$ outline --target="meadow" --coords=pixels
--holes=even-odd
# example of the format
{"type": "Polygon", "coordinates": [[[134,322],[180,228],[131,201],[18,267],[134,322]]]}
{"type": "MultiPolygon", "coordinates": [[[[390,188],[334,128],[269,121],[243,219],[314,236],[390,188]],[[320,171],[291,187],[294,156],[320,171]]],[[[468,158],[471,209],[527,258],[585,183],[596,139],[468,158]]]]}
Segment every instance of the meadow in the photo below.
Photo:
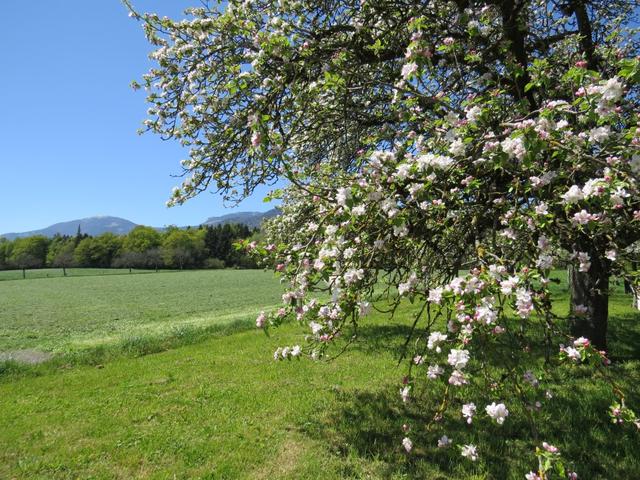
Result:
{"type": "MultiPolygon", "coordinates": [[[[98,268],[66,268],[66,276],[70,277],[85,276],[120,275],[128,274],[155,273],[155,270],[133,269],[130,271],[129,269],[107,268],[102,269],[98,268]]],[[[41,269],[29,269],[24,272],[24,279],[51,278],[65,277],[63,268],[43,268],[41,269]]],[[[23,270],[0,270],[0,281],[23,279],[23,270]]]]}
{"type": "MultiPolygon", "coordinates": [[[[96,338],[108,331],[107,325],[135,328],[138,321],[152,326],[160,310],[166,313],[158,322],[168,327],[174,319],[209,318],[204,334],[188,344],[165,344],[165,351],[120,352],[102,363],[72,362],[67,341],[50,326],[45,326],[56,341],[41,338],[30,346],[55,347],[65,361],[4,370],[0,376],[0,478],[57,479],[167,478],[254,479],[424,478],[429,479],[519,479],[536,465],[529,446],[519,439],[527,430],[526,422],[514,412],[497,436],[489,421],[474,429],[481,454],[478,463],[464,461],[457,450],[437,450],[434,438],[415,436],[416,448],[409,457],[401,447],[401,425],[408,418],[398,397],[399,381],[405,369],[396,365],[410,322],[411,305],[404,305],[392,322],[377,313],[359,331],[360,340],[335,360],[324,362],[301,360],[274,362],[271,354],[277,346],[301,342],[301,327],[289,323],[266,336],[245,320],[230,329],[212,329],[217,317],[232,308],[247,308],[242,317],[279,297],[281,287],[269,272],[211,271],[142,275],[84,278],[98,282],[84,290],[78,284],[61,294],[66,279],[20,281],[15,289],[36,289],[22,297],[0,285],[1,299],[10,291],[14,301],[57,291],[60,298],[49,302],[59,325],[67,325],[67,335],[86,338],[86,332],[80,332],[86,311],[110,312],[109,294],[128,304],[128,318],[94,323],[89,337],[96,338]],[[85,291],[74,303],[86,302],[76,310],[53,311],[72,306],[73,291],[85,291]],[[223,301],[222,293],[234,297],[223,301]]],[[[539,436],[557,445],[565,457],[576,462],[581,479],[640,479],[640,443],[637,432],[610,424],[605,411],[612,397],[606,384],[585,370],[560,370],[554,375],[554,399],[545,404],[545,414],[562,421],[541,425],[539,436]]],[[[636,407],[640,401],[640,315],[630,308],[630,299],[617,287],[611,301],[611,354],[616,360],[611,368],[625,377],[622,386],[631,393],[628,402],[636,407]]],[[[23,325],[10,342],[15,346],[27,341],[29,320],[22,317],[33,308],[16,303],[11,318],[23,325]]],[[[409,412],[413,424],[426,422],[418,410],[409,412]]],[[[459,421],[452,438],[468,433],[459,421]]],[[[566,284],[556,288],[557,295],[566,295],[566,284]]],[[[4,309],[1,313],[3,329],[6,322],[4,309]]],[[[425,391],[423,401],[429,401],[430,392],[425,391]]]]}
{"type": "Polygon", "coordinates": [[[38,278],[0,282],[0,352],[27,349],[35,349],[58,353],[69,353],[124,342],[133,342],[156,337],[183,335],[191,331],[242,320],[253,319],[261,309],[279,303],[282,288],[271,273],[254,270],[195,271],[124,274],[89,275],[86,268],[82,274],[56,278],[38,278]]]}

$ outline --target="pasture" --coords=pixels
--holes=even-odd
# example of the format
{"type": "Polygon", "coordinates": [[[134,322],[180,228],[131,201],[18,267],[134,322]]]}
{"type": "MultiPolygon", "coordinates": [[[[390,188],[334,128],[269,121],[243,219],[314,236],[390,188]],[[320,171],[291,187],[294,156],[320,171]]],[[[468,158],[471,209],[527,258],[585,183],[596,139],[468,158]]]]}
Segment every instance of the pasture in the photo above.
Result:
{"type": "MultiPolygon", "coordinates": [[[[118,275],[128,274],[151,273],[156,271],[154,270],[132,269],[131,271],[127,269],[107,268],[103,269],[97,268],[66,268],[67,277],[89,276],[118,275]]],[[[64,272],[62,268],[44,268],[42,269],[29,269],[24,272],[24,279],[51,278],[64,277],[64,272]]],[[[0,281],[23,279],[23,270],[2,270],[0,273],[0,281]]]]}
{"type": "Polygon", "coordinates": [[[73,352],[126,341],[130,342],[146,338],[174,335],[225,323],[254,318],[261,309],[279,303],[282,288],[271,273],[253,270],[196,271],[125,274],[90,275],[86,268],[83,275],[71,275],[66,277],[0,281],[0,352],[28,349],[35,349],[58,353],[73,352]]]}
{"type": "MultiPolygon", "coordinates": [[[[522,413],[515,408],[504,426],[498,427],[480,419],[473,431],[457,420],[449,435],[456,439],[473,433],[481,449],[478,463],[466,462],[455,449],[444,451],[435,447],[437,436],[414,432],[416,447],[409,457],[401,447],[401,424],[409,418],[415,426],[427,421],[418,411],[404,411],[397,392],[404,369],[396,364],[409,327],[411,306],[407,303],[392,322],[375,313],[360,330],[360,339],[343,355],[328,363],[303,360],[273,362],[272,353],[277,346],[302,342],[300,326],[291,323],[272,331],[270,338],[250,326],[248,317],[236,330],[211,330],[197,342],[146,355],[117,355],[100,364],[51,363],[5,372],[0,377],[0,478],[51,479],[89,478],[318,479],[364,478],[383,479],[519,479],[536,464],[529,446],[517,438],[529,434],[522,413]],[[502,428],[506,435],[494,435],[496,428],[502,428]]],[[[22,325],[4,345],[39,347],[61,352],[97,343],[101,334],[108,338],[116,328],[122,340],[130,329],[136,334],[172,335],[171,324],[206,319],[202,326],[246,317],[266,305],[278,303],[281,287],[271,273],[251,271],[211,271],[83,278],[67,287],[68,278],[0,283],[3,301],[8,293],[15,302],[11,318],[22,325]],[[49,305],[55,322],[49,325],[43,312],[26,319],[34,301],[49,305]],[[29,325],[37,317],[42,337],[29,338],[29,325]],[[85,331],[83,322],[89,317],[95,319],[85,331]],[[56,332],[56,326],[64,326],[65,332],[56,332]]],[[[554,372],[553,397],[543,409],[563,423],[544,423],[537,435],[559,447],[565,457],[576,462],[581,479],[640,479],[640,443],[636,432],[610,424],[606,412],[611,396],[608,385],[584,370],[566,368],[554,372]]],[[[621,386],[631,394],[628,399],[634,407],[640,400],[640,315],[630,308],[630,300],[618,287],[611,301],[611,354],[617,360],[611,368],[624,375],[621,386]]],[[[566,295],[566,284],[557,286],[558,295],[566,295]]],[[[432,394],[427,390],[420,393],[427,402],[432,394]]]]}

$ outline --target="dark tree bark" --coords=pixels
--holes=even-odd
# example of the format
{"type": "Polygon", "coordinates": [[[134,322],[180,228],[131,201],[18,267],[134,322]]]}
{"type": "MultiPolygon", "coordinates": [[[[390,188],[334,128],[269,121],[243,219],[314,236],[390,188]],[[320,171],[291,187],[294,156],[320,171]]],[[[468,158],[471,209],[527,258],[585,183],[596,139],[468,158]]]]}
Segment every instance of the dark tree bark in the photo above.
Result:
{"type": "Polygon", "coordinates": [[[601,350],[607,350],[608,302],[609,279],[610,275],[607,260],[594,252],[590,252],[591,258],[591,266],[588,272],[579,272],[577,267],[572,265],[569,268],[569,286],[571,295],[570,312],[572,316],[571,325],[571,333],[576,337],[582,336],[588,338],[595,347],[601,350]],[[587,313],[575,315],[575,309],[576,305],[584,305],[587,309],[587,313]]]}
{"type": "Polygon", "coordinates": [[[584,52],[590,69],[596,70],[598,66],[598,60],[596,56],[595,45],[593,41],[593,34],[585,0],[571,0],[568,5],[570,11],[575,14],[576,20],[581,36],[581,47],[584,52]]]}

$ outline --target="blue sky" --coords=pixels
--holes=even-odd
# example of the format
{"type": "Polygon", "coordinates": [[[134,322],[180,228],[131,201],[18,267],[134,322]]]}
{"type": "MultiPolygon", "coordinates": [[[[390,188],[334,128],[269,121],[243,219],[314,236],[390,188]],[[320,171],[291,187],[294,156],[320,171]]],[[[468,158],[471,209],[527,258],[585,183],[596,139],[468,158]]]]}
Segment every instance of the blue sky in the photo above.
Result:
{"type": "MultiPolygon", "coordinates": [[[[119,0],[41,0],[29,1],[7,0],[0,5],[0,16],[4,19],[0,34],[0,106],[0,189],[3,199],[0,209],[0,233],[31,230],[62,221],[97,215],[112,215],[153,226],[198,224],[208,217],[229,213],[219,196],[205,193],[181,206],[168,209],[165,204],[172,187],[178,183],[179,161],[187,154],[173,141],[163,142],[154,134],[136,135],[147,110],[144,91],[135,92],[128,86],[132,80],[139,80],[151,65],[147,57],[151,49],[138,22],[132,20],[119,0]]],[[[133,0],[138,11],[151,11],[172,17],[181,17],[183,9],[199,0],[133,0]]],[[[266,187],[240,205],[239,210],[267,210],[272,206],[262,202],[266,187]]]]}

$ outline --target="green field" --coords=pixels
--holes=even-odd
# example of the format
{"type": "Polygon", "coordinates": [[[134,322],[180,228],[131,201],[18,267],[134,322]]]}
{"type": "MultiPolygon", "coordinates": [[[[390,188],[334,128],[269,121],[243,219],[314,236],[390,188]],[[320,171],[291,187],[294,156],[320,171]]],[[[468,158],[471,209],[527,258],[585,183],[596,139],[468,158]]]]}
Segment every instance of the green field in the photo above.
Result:
{"type": "MultiPolygon", "coordinates": [[[[427,422],[419,410],[404,411],[397,392],[404,370],[396,361],[409,326],[410,305],[405,305],[394,322],[375,314],[360,331],[360,340],[343,355],[330,362],[293,361],[273,362],[272,353],[277,346],[301,342],[300,326],[290,324],[273,331],[271,338],[254,329],[219,330],[195,343],[143,356],[120,355],[96,365],[51,362],[25,369],[7,370],[0,377],[0,479],[130,479],[134,478],[291,479],[391,478],[396,479],[519,479],[536,466],[531,448],[518,437],[530,437],[523,414],[514,403],[511,417],[501,428],[479,418],[471,430],[456,418],[448,432],[455,441],[473,435],[481,450],[479,462],[464,462],[457,450],[441,451],[434,445],[439,435],[411,432],[417,447],[409,457],[401,447],[403,421],[418,426],[427,422]]],[[[277,303],[281,287],[269,272],[213,271],[84,278],[67,289],[69,278],[12,282],[0,284],[3,300],[11,283],[18,285],[12,291],[35,289],[12,309],[14,322],[32,310],[27,299],[49,292],[57,324],[67,326],[65,335],[48,326],[56,351],[84,344],[78,341],[66,342],[65,336],[97,339],[115,325],[124,330],[148,324],[146,332],[171,333],[171,323],[206,317],[213,326],[219,314],[243,306],[256,312],[265,303],[277,303]],[[112,319],[114,304],[125,303],[130,316],[112,319]],[[81,331],[86,312],[93,311],[95,322],[89,333],[81,331]]],[[[554,399],[545,406],[545,413],[562,422],[543,422],[537,435],[559,447],[566,458],[575,461],[581,479],[640,479],[640,440],[637,432],[610,424],[605,411],[612,398],[608,386],[585,370],[560,370],[555,373],[554,399]]],[[[627,401],[636,408],[640,399],[640,315],[630,309],[630,299],[617,290],[611,301],[611,354],[617,359],[611,369],[623,375],[622,387],[631,393],[627,401]]],[[[11,342],[28,341],[29,321],[25,319],[11,342]]],[[[45,347],[46,336],[28,345],[45,347]]],[[[423,403],[432,399],[430,391],[423,391],[423,403]]],[[[556,290],[562,295],[566,287],[561,285],[556,290]]]]}
{"type": "Polygon", "coordinates": [[[254,270],[232,271],[201,271],[193,271],[140,274],[79,275],[62,278],[43,278],[0,282],[0,352],[27,349],[36,349],[54,352],[68,352],[142,338],[174,335],[215,325],[254,318],[262,308],[280,303],[282,288],[272,273],[254,270]]]}
{"type": "MultiPolygon", "coordinates": [[[[130,272],[129,269],[105,268],[106,269],[92,268],[66,268],[67,277],[88,276],[119,275],[127,274],[156,273],[153,270],[132,269],[130,272]]],[[[24,272],[24,279],[52,278],[63,277],[65,272],[60,268],[47,268],[45,269],[31,269],[24,272]]],[[[23,279],[23,270],[2,270],[0,273],[0,281],[23,279]]],[[[165,269],[163,272],[167,272],[165,269]]]]}

